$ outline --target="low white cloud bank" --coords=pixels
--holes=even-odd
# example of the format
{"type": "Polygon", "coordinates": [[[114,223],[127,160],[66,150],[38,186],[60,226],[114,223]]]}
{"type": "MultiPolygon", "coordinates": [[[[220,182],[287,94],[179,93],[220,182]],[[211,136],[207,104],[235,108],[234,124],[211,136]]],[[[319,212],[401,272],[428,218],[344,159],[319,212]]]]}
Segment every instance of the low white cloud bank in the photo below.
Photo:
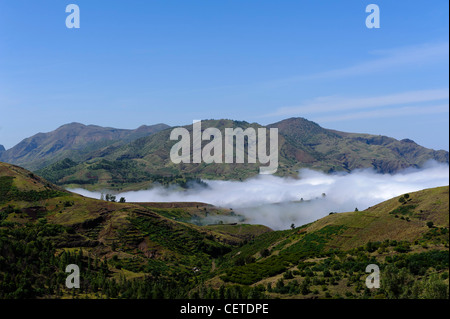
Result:
{"type": "MultiPolygon", "coordinates": [[[[151,189],[117,194],[117,198],[125,197],[127,202],[179,202],[188,201],[203,202],[226,208],[232,208],[237,212],[245,216],[248,223],[262,224],[274,229],[287,229],[292,224],[299,226],[316,220],[332,212],[342,212],[353,211],[357,208],[362,210],[388,199],[402,194],[439,186],[445,186],[449,184],[449,165],[429,161],[422,169],[409,168],[396,174],[379,174],[369,169],[355,171],[345,174],[327,174],[303,168],[299,173],[299,179],[285,178],[267,175],[261,175],[243,182],[233,181],[205,181],[209,188],[197,187],[183,191],[172,188],[155,187],[151,189]]],[[[99,199],[101,194],[81,189],[73,189],[72,191],[85,196],[99,199]]]]}

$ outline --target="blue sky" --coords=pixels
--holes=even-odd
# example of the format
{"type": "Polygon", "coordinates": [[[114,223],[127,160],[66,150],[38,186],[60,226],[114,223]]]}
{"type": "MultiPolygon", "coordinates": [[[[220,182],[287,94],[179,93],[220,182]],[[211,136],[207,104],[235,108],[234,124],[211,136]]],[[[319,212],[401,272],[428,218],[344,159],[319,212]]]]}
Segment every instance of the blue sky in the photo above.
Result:
{"type": "Polygon", "coordinates": [[[285,0],[133,0],[129,1],[73,0],[0,0],[0,143],[10,148],[28,136],[53,130],[66,123],[75,122],[122,128],[135,128],[143,124],[166,123],[170,125],[190,124],[194,119],[227,118],[267,124],[291,117],[305,117],[325,127],[345,131],[388,135],[399,139],[409,138],[426,147],[449,150],[449,56],[448,1],[319,0],[315,1],[285,0]],[[66,29],[66,4],[77,3],[81,14],[81,29],[66,29]],[[381,28],[367,29],[365,7],[372,2],[380,7],[381,28]]]}

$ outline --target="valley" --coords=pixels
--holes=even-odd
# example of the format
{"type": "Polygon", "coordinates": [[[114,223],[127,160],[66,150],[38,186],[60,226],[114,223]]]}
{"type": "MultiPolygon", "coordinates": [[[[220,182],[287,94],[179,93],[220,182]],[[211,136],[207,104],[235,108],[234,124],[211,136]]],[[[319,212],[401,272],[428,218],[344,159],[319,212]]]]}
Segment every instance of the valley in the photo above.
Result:
{"type": "Polygon", "coordinates": [[[294,226],[290,229],[275,231],[263,225],[219,222],[221,218],[237,214],[228,209],[197,202],[183,203],[120,203],[88,198],[69,192],[22,168],[0,162],[0,279],[0,297],[5,298],[237,298],[440,298],[448,297],[449,186],[429,189],[402,195],[361,211],[331,214],[306,225],[294,226]],[[71,290],[64,287],[65,274],[64,269],[68,263],[76,263],[82,269],[81,288],[71,290]],[[365,269],[368,264],[378,264],[381,270],[382,289],[365,289],[365,269]],[[214,224],[204,224],[200,222],[207,215],[216,217],[218,222],[214,224]]]}

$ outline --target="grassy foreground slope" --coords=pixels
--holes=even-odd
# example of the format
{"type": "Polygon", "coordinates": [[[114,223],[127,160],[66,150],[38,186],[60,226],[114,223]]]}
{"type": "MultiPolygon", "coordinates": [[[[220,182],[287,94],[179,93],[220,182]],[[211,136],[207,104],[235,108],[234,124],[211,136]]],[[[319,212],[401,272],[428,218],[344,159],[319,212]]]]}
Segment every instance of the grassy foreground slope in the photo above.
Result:
{"type": "Polygon", "coordinates": [[[189,291],[211,271],[214,259],[259,234],[270,231],[267,227],[254,225],[227,225],[231,229],[198,226],[188,220],[207,212],[218,220],[230,215],[231,211],[199,203],[194,203],[172,207],[163,207],[159,205],[109,202],[87,198],[61,189],[17,166],[0,163],[0,298],[66,297],[69,292],[64,286],[66,275],[63,271],[70,262],[79,265],[83,273],[82,288],[76,293],[89,297],[133,298],[150,297],[186,297],[189,291]]]}
{"type": "Polygon", "coordinates": [[[296,229],[263,234],[244,246],[235,249],[224,257],[214,278],[209,281],[210,286],[217,288],[222,285],[239,284],[254,287],[274,298],[330,298],[334,297],[355,298],[442,298],[448,297],[449,246],[449,186],[419,191],[394,198],[360,212],[333,214],[312,223],[296,229]],[[369,264],[379,265],[381,272],[381,288],[368,290],[365,285],[365,278],[369,275],[364,271],[369,264]]]}
{"type": "Polygon", "coordinates": [[[440,187],[402,195],[360,212],[332,214],[313,223],[289,230],[273,231],[263,226],[228,223],[204,225],[198,221],[208,216],[225,219],[232,216],[232,211],[201,203],[119,203],[90,199],[63,190],[19,167],[0,163],[0,298],[270,298],[448,298],[449,276],[449,187],[440,187]],[[69,290],[65,286],[67,264],[77,264],[81,271],[81,288],[69,290]],[[380,270],[381,288],[366,288],[366,266],[376,264],[380,270]]]}

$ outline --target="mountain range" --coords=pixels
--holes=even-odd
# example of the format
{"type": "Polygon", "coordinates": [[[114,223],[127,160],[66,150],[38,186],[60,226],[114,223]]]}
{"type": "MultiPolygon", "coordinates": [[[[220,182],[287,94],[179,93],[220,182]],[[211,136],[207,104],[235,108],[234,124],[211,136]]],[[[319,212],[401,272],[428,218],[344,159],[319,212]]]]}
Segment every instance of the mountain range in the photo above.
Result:
{"type": "Polygon", "coordinates": [[[78,123],[71,123],[62,126],[53,131],[46,133],[39,133],[31,137],[25,139],[10,149],[6,150],[0,146],[0,160],[22,166],[32,170],[40,169],[59,160],[66,158],[70,158],[74,160],[82,160],[89,152],[112,145],[120,145],[125,144],[141,137],[147,136],[167,128],[170,126],[163,124],[158,124],[149,126],[143,125],[138,128],[133,130],[104,127],[93,125],[86,125],[78,123]]]}
{"type": "MultiPolygon", "coordinates": [[[[173,128],[163,124],[143,126],[136,130],[124,130],[72,123],[61,127],[51,133],[40,133],[24,140],[12,148],[0,153],[0,160],[30,169],[54,183],[71,187],[81,186],[92,189],[105,188],[119,190],[148,188],[152,183],[172,184],[170,183],[184,184],[191,179],[226,179],[241,180],[257,175],[259,171],[260,163],[254,164],[249,163],[220,165],[213,163],[186,163],[174,164],[170,159],[170,151],[176,141],[170,141],[170,134],[173,128]]],[[[381,173],[393,173],[408,167],[419,167],[429,160],[445,163],[449,162],[448,151],[427,149],[408,139],[398,140],[386,136],[343,132],[323,128],[314,122],[301,118],[291,118],[265,126],[256,123],[228,120],[202,120],[202,129],[213,127],[218,128],[224,136],[225,128],[278,128],[279,167],[276,176],[296,176],[300,168],[310,168],[328,172],[344,171],[349,172],[356,169],[371,168],[381,173]]],[[[192,133],[193,124],[182,126],[192,133]]]]}

